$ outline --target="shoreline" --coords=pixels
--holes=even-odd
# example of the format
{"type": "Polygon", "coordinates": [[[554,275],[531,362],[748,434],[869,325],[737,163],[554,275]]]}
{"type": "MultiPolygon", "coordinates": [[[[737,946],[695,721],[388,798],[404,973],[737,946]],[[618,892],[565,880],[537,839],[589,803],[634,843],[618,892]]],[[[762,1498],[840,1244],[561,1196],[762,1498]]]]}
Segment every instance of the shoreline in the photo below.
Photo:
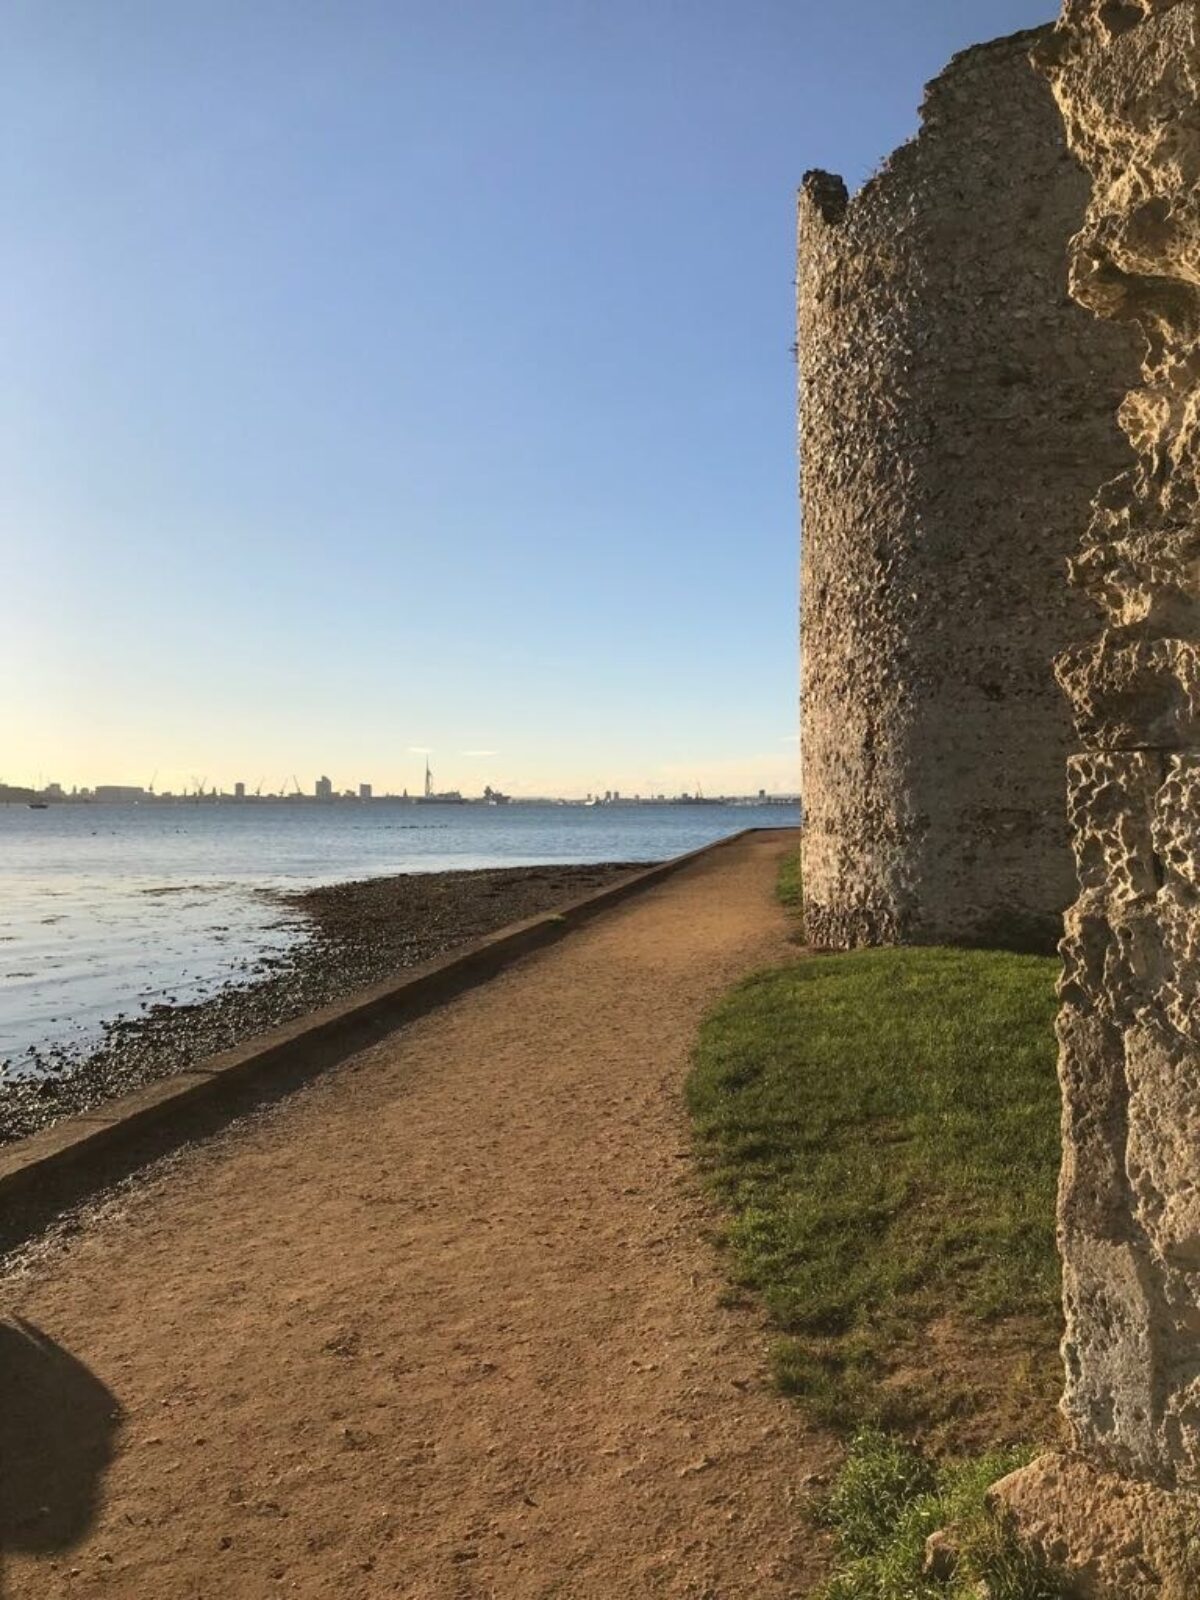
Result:
{"type": "Polygon", "coordinates": [[[198,1060],[230,1048],[399,972],[436,958],[520,920],[551,911],[567,901],[605,887],[653,863],[560,864],[396,874],[292,891],[259,891],[308,925],[306,932],[292,949],[260,958],[251,977],[229,983],[199,1002],[156,1005],[140,1016],[106,1023],[103,1043],[84,1054],[52,1050],[34,1057],[36,1074],[0,1083],[0,1145],[22,1138],[146,1084],[173,1076],[198,1060]]]}

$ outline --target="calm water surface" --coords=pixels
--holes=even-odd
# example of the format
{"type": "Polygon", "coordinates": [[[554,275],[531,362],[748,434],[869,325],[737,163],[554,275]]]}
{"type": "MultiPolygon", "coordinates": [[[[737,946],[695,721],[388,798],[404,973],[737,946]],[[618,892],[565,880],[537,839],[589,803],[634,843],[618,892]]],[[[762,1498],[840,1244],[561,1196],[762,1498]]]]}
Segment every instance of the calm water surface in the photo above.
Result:
{"type": "Polygon", "coordinates": [[[55,1044],[86,1045],[99,1036],[102,1023],[161,1002],[197,1000],[287,949],[304,931],[268,892],[400,872],[616,860],[651,861],[677,855],[749,826],[794,826],[800,818],[792,807],[702,807],[418,806],[381,802],[324,806],[260,802],[246,805],[58,805],[37,813],[22,805],[0,805],[0,1062],[17,1071],[29,1048],[55,1044]]]}

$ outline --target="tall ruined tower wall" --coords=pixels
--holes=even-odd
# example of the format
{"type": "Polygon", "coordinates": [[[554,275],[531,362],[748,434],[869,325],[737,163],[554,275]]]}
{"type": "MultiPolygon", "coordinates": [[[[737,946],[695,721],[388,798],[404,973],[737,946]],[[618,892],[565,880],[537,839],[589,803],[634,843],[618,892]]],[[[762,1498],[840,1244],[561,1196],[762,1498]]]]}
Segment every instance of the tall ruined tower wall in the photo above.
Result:
{"type": "Polygon", "coordinates": [[[1114,412],[1138,367],[1132,333],[1096,322],[1067,297],[1067,243],[1083,218],[1089,183],[1068,152],[1051,91],[1028,61],[1041,29],[964,52],[927,90],[921,133],[852,199],[829,174],[809,173],[800,196],[798,342],[801,378],[804,881],[808,936],[820,947],[949,940],[1050,948],[1075,890],[1063,795],[1070,718],[1052,674],[1052,658],[1088,631],[1087,608],[1065,583],[1065,567],[1095,488],[1126,459],[1114,412]]]}

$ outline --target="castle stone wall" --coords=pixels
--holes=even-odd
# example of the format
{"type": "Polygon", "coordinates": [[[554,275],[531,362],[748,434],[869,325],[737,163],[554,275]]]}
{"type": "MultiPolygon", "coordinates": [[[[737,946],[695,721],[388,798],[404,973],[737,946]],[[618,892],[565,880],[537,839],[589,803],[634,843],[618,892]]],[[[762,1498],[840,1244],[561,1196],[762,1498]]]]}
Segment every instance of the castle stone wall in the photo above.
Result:
{"type": "Polygon", "coordinates": [[[1067,149],[1051,91],[1028,62],[1036,32],[998,41],[961,54],[927,90],[921,133],[851,200],[839,178],[810,172],[800,193],[798,345],[801,378],[804,883],[808,936],[820,947],[941,940],[1052,948],[1074,885],[1065,814],[1064,772],[1070,720],[1053,678],[1051,659],[1090,627],[1086,607],[1064,579],[1095,486],[1119,469],[1127,451],[1113,416],[1136,371],[1135,342],[1129,331],[1098,322],[1068,299],[1066,244],[1083,217],[1089,184],[1067,149]]]}
{"type": "Polygon", "coordinates": [[[1200,5],[1113,5],[1073,1],[1046,59],[1076,148],[1094,178],[1093,202],[1072,258],[1072,289],[1098,315],[1141,326],[1149,352],[1139,385],[1121,407],[1136,464],[1102,490],[1071,577],[1092,603],[1090,638],[1061,658],[1060,670],[1085,751],[1070,763],[1069,798],[1081,893],[1069,915],[1061,1029],[1066,1139],[1060,1218],[1068,1314],[1066,1410],[1078,1438],[1093,1454],[1161,1482],[1200,1488],[1200,186],[1200,5]]]}
{"type": "Polygon", "coordinates": [[[1121,407],[1129,468],[1101,489],[1071,577],[1092,604],[1089,637],[1065,653],[1058,666],[1084,750],[1069,765],[1069,803],[1080,895],[1068,914],[1060,1034],[1065,1146],[1058,1212],[1066,1318],[1064,1403],[1076,1453],[1041,1460],[996,1491],[1023,1531],[1077,1577],[1079,1593],[1105,1600],[1194,1600],[1200,1592],[1200,958],[1200,5],[1194,0],[1067,0],[1060,26],[1039,53],[1063,112],[1071,143],[1093,179],[1091,205],[1070,261],[1072,292],[1098,316],[1142,329],[1147,354],[1139,383],[1121,407]]]}

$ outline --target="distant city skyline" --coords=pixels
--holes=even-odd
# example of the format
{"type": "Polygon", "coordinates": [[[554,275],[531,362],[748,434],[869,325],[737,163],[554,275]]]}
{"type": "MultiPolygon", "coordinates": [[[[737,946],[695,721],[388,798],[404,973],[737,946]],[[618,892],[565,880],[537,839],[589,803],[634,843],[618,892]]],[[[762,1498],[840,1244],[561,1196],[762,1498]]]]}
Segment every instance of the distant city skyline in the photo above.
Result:
{"type": "MultiPolygon", "coordinates": [[[[409,752],[413,766],[402,766],[403,777],[388,778],[383,763],[369,763],[351,773],[335,773],[328,764],[318,764],[316,770],[246,776],[242,771],[214,774],[200,764],[186,771],[155,769],[148,774],[121,772],[110,762],[83,775],[36,772],[25,774],[14,768],[0,769],[0,784],[43,791],[53,784],[68,793],[100,787],[137,789],[155,793],[190,794],[198,790],[234,796],[241,785],[246,795],[299,793],[315,799],[322,781],[328,779],[331,794],[341,796],[348,792],[358,795],[365,785],[375,797],[406,792],[416,796],[424,791],[426,761],[435,762],[436,750],[409,752]]],[[[796,736],[786,736],[792,757],[784,756],[775,775],[739,785],[732,780],[740,769],[711,763],[694,763],[622,780],[606,775],[586,783],[542,786],[503,776],[501,752],[473,753],[475,763],[456,766],[450,752],[444,775],[439,764],[435,772],[437,787],[480,796],[487,787],[515,797],[551,796],[572,799],[615,790],[626,796],[694,793],[755,794],[761,789],[770,794],[799,792],[799,782],[788,776],[799,767],[795,756],[796,736]]]]}
{"type": "Polygon", "coordinates": [[[1053,17],[1055,0],[845,0],[833,7],[786,0],[460,2],[456,0],[206,0],[205,5],[21,0],[6,17],[0,98],[11,159],[0,165],[7,287],[0,313],[7,379],[0,405],[0,627],[8,666],[0,694],[0,772],[6,780],[180,785],[195,775],[278,786],[281,774],[398,788],[419,782],[407,746],[430,746],[444,784],[524,793],[797,787],[798,657],[793,267],[795,190],[808,166],[838,169],[853,186],[915,129],[922,88],[957,48],[1053,17]]]}

